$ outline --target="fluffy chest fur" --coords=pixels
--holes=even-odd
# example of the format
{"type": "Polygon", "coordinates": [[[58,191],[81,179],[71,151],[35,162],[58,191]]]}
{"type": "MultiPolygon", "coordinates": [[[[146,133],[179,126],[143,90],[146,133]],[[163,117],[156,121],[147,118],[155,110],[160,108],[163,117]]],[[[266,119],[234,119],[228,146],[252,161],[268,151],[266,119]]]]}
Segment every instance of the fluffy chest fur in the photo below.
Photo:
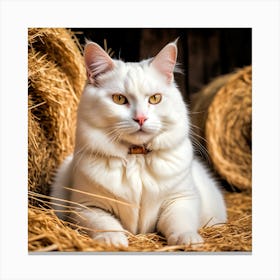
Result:
{"type": "Polygon", "coordinates": [[[90,152],[84,153],[82,157],[78,157],[74,160],[73,187],[82,191],[118,200],[130,204],[130,206],[109,200],[100,199],[75,192],[72,193],[72,200],[85,205],[99,207],[117,216],[121,221],[124,227],[133,233],[146,232],[151,232],[155,230],[156,225],[161,209],[166,201],[171,201],[177,197],[186,194],[186,188],[181,186],[183,180],[186,184],[189,179],[188,172],[192,158],[189,152],[189,141],[184,141],[172,150],[162,151],[153,151],[145,155],[132,155],[128,154],[125,158],[94,156],[90,152]]]}

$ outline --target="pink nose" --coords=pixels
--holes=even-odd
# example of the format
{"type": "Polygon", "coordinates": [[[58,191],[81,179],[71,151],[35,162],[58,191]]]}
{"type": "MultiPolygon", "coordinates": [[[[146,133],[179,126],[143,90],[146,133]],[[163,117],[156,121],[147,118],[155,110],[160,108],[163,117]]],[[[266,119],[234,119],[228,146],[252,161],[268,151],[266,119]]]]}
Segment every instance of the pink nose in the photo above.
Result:
{"type": "Polygon", "coordinates": [[[147,119],[147,117],[143,115],[140,115],[135,118],[132,119],[139,124],[141,127],[147,119]]]}

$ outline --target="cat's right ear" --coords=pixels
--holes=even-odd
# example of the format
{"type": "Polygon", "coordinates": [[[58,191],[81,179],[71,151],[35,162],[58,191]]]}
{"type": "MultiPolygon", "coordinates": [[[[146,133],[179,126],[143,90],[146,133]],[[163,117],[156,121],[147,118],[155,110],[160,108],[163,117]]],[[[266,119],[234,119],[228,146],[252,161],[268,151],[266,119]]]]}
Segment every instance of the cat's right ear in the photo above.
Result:
{"type": "Polygon", "coordinates": [[[168,83],[170,83],[174,80],[173,73],[175,68],[177,56],[177,38],[175,41],[166,45],[153,59],[151,63],[151,67],[152,66],[163,75],[165,76],[168,83]]]}
{"type": "Polygon", "coordinates": [[[96,77],[107,72],[113,69],[114,67],[114,63],[110,56],[97,44],[93,42],[88,42],[85,47],[84,52],[85,66],[86,64],[87,73],[89,81],[92,84],[96,84],[96,77]]]}

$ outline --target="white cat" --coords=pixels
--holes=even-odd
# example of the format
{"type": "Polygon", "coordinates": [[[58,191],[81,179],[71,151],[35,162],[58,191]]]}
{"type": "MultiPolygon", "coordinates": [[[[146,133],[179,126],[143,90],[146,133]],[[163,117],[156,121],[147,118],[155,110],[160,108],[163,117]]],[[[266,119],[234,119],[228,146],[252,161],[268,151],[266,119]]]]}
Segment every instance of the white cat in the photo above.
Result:
{"type": "MultiPolygon", "coordinates": [[[[69,200],[87,206],[76,215],[72,215],[78,224],[88,228],[89,234],[95,239],[106,244],[128,246],[128,241],[124,229],[134,234],[158,231],[166,237],[169,245],[203,243],[202,237],[197,233],[200,226],[226,222],[226,208],[221,192],[203,165],[195,159],[189,133],[189,121],[187,110],[173,77],[177,55],[176,42],[169,43],[154,58],[135,63],[125,63],[119,60],[114,60],[96,43],[88,42],[85,48],[84,55],[88,76],[88,80],[79,104],[76,135],[76,144],[74,154],[68,157],[58,170],[51,192],[51,196],[69,200]],[[111,198],[111,200],[89,195],[82,192],[111,198]],[[71,191],[63,187],[71,187],[71,191]],[[116,200],[124,202],[120,204],[116,200]]],[[[63,210],[63,207],[53,206],[57,210],[63,210]]],[[[62,211],[57,214],[63,219],[62,211]]]]}

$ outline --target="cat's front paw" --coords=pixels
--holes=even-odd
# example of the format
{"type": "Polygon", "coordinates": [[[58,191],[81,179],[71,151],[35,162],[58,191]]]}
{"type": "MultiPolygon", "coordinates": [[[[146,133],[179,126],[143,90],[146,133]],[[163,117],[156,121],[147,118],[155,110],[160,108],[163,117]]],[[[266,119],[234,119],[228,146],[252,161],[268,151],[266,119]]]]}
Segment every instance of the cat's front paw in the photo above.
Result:
{"type": "Polygon", "coordinates": [[[126,236],[123,232],[100,232],[102,233],[98,233],[93,236],[93,239],[108,246],[124,247],[128,247],[128,240],[126,236]]]}
{"type": "Polygon", "coordinates": [[[184,232],[182,233],[172,233],[168,238],[168,245],[190,245],[197,246],[202,244],[203,242],[203,240],[201,236],[196,232],[184,232]]]}

